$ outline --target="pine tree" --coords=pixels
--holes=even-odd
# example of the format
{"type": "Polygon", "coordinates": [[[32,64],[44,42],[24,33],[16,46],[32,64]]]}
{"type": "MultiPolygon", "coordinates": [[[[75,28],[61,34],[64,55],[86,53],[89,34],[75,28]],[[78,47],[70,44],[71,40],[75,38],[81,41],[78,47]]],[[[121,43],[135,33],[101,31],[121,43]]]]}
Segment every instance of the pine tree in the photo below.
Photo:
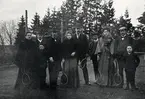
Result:
{"type": "Polygon", "coordinates": [[[61,11],[59,11],[63,14],[61,15],[63,20],[64,28],[65,31],[73,27],[76,23],[78,15],[79,10],[81,6],[81,0],[67,0],[61,7],[61,11]]]}
{"type": "Polygon", "coordinates": [[[23,16],[22,15],[20,22],[18,24],[17,34],[15,44],[16,46],[19,45],[22,40],[24,40],[25,36],[25,21],[23,16]]]}
{"type": "Polygon", "coordinates": [[[125,18],[129,18],[129,13],[127,8],[125,11],[124,17],[125,15],[125,18]]]}
{"type": "Polygon", "coordinates": [[[83,10],[81,17],[80,16],[80,21],[83,21],[79,23],[83,24],[84,29],[86,34],[90,34],[94,31],[95,31],[97,30],[93,27],[96,27],[98,21],[100,21],[101,13],[101,8],[100,10],[101,6],[100,4],[101,2],[102,1],[94,0],[85,0],[83,1],[83,5],[82,12],[83,10]]]}
{"type": "Polygon", "coordinates": [[[140,23],[145,25],[145,12],[143,12],[142,17],[141,15],[138,19],[138,23],[139,21],[140,23]]]}
{"type": "Polygon", "coordinates": [[[106,25],[114,22],[115,9],[113,7],[113,0],[109,0],[109,2],[103,4],[102,6],[103,14],[102,12],[101,24],[105,25],[106,27],[106,25]]]}
{"type": "Polygon", "coordinates": [[[40,17],[37,12],[34,16],[34,19],[32,19],[32,24],[31,22],[32,26],[31,24],[31,29],[34,34],[40,33],[41,31],[40,17]]]}
{"type": "Polygon", "coordinates": [[[49,34],[50,32],[50,9],[48,7],[47,13],[44,17],[41,22],[41,32],[44,34],[49,34]]]}

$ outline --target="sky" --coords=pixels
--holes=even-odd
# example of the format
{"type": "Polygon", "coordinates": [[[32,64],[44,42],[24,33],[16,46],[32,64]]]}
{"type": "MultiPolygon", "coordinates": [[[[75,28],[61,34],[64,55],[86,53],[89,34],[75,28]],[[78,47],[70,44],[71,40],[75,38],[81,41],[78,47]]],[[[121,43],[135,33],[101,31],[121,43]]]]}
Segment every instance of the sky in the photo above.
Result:
{"type": "MultiPolygon", "coordinates": [[[[45,15],[48,7],[51,9],[55,8],[54,7],[58,8],[62,5],[62,1],[66,1],[64,0],[0,0],[0,21],[17,20],[19,20],[21,16],[25,14],[25,10],[28,10],[28,22],[30,23],[36,11],[40,16],[42,19],[44,15],[45,15]]],[[[145,10],[145,0],[114,0],[114,5],[113,5],[115,9],[115,17],[118,18],[122,15],[124,15],[125,10],[128,9],[131,20],[134,25],[137,25],[138,23],[136,19],[141,16],[141,15],[145,10]]]]}

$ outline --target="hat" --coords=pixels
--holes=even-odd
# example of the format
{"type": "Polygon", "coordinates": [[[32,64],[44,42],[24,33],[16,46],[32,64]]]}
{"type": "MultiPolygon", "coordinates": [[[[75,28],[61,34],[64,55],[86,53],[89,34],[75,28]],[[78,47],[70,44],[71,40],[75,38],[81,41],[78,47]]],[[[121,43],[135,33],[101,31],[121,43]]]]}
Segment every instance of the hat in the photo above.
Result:
{"type": "Polygon", "coordinates": [[[126,27],[122,27],[118,29],[121,31],[122,30],[126,30],[126,27]]]}
{"type": "Polygon", "coordinates": [[[76,23],[74,26],[74,28],[83,28],[83,25],[79,23],[76,23]]]}

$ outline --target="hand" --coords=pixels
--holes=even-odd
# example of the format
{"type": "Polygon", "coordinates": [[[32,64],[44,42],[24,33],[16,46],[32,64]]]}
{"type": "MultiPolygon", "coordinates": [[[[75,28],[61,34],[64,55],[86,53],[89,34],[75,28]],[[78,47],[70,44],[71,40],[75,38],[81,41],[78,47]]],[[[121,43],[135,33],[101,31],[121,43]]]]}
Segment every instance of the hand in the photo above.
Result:
{"type": "Polygon", "coordinates": [[[54,61],[53,57],[51,57],[48,59],[52,62],[54,62],[54,61]]]}
{"type": "Polygon", "coordinates": [[[97,60],[99,61],[100,60],[100,56],[98,54],[97,56],[97,60]]]}
{"type": "Polygon", "coordinates": [[[44,46],[43,45],[39,45],[39,49],[42,50],[44,49],[44,46]]]}
{"type": "Polygon", "coordinates": [[[62,59],[62,63],[66,62],[65,61],[65,59],[62,59]]]}
{"type": "Polygon", "coordinates": [[[74,52],[70,55],[73,56],[75,55],[75,52],[74,52]]]}
{"type": "Polygon", "coordinates": [[[86,57],[89,57],[89,54],[86,54],[86,57]]]}

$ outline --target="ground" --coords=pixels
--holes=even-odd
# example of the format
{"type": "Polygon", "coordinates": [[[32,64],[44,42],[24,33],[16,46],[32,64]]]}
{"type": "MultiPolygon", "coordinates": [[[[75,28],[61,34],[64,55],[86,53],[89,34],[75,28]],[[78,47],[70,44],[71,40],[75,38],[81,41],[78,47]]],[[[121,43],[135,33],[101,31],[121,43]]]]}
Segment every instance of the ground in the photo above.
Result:
{"type": "Polygon", "coordinates": [[[0,99],[53,99],[53,96],[58,96],[57,99],[145,99],[145,70],[144,65],[140,65],[137,69],[136,74],[136,84],[139,89],[140,90],[134,91],[126,91],[120,88],[103,88],[93,84],[95,80],[94,81],[94,76],[93,67],[91,63],[91,61],[90,60],[88,64],[89,76],[90,80],[92,84],[91,86],[84,85],[84,81],[81,69],[79,69],[80,74],[81,86],[78,90],[72,89],[58,88],[57,93],[58,94],[48,91],[32,90],[28,92],[25,92],[27,91],[20,93],[13,89],[17,76],[18,68],[15,66],[4,66],[0,68],[0,99]]]}

